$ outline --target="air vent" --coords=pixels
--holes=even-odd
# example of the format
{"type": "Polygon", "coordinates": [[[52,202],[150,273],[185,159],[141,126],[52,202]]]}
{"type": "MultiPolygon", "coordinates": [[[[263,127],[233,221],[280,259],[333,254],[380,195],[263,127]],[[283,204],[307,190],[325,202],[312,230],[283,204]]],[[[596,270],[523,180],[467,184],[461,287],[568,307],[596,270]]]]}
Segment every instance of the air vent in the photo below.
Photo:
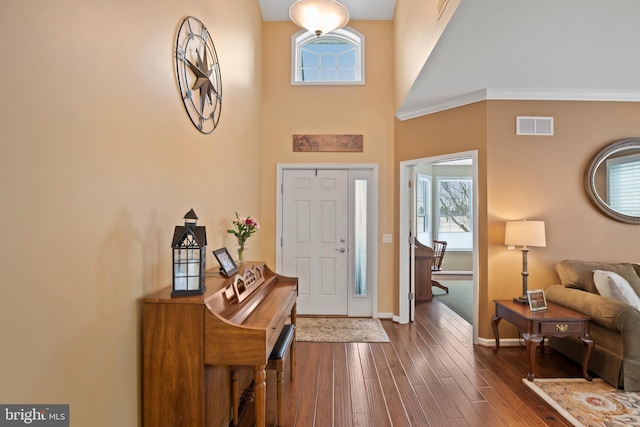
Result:
{"type": "Polygon", "coordinates": [[[516,116],[516,135],[531,135],[550,136],[554,135],[554,118],[550,117],[516,116]]]}

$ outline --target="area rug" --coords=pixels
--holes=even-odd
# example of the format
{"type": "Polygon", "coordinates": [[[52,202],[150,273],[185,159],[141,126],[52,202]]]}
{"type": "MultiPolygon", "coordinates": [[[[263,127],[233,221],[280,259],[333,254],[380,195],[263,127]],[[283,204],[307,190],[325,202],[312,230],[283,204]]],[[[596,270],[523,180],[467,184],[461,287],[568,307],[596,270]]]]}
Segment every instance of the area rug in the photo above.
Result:
{"type": "Polygon", "coordinates": [[[446,305],[463,318],[469,323],[472,324],[473,287],[473,282],[470,280],[437,280],[443,285],[449,287],[449,293],[445,293],[445,291],[439,288],[435,287],[432,288],[433,296],[446,305]]]}
{"type": "Polygon", "coordinates": [[[296,341],[325,342],[389,342],[389,339],[380,322],[378,319],[360,318],[334,318],[298,317],[296,324],[296,341]]]}
{"type": "Polygon", "coordinates": [[[524,383],[555,409],[573,425],[577,427],[607,427],[640,426],[640,393],[634,392],[626,392],[615,388],[598,378],[590,382],[582,378],[574,379],[535,379],[533,383],[523,378],[524,383]]]}

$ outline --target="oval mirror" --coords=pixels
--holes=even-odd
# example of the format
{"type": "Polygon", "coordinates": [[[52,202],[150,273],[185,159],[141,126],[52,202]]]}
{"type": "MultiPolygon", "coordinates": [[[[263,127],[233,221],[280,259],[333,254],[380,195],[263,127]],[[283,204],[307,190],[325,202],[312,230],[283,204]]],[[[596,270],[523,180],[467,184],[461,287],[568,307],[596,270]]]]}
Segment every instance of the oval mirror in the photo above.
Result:
{"type": "Polygon", "coordinates": [[[586,174],[586,187],[588,195],[595,206],[610,218],[629,224],[640,224],[640,138],[631,138],[615,142],[605,147],[596,154],[589,164],[586,174]]]}

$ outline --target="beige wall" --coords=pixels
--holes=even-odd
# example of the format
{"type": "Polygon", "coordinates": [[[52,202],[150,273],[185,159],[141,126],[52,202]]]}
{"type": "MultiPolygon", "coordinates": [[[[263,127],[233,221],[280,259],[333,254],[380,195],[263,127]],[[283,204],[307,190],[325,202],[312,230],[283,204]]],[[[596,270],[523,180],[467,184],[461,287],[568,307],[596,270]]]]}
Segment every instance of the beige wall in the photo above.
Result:
{"type": "MultiPolygon", "coordinates": [[[[140,325],[138,301],[145,294],[170,284],[170,244],[174,226],[183,223],[183,215],[192,207],[207,228],[210,250],[233,242],[225,230],[234,212],[259,215],[261,200],[261,16],[257,2],[187,0],[183,1],[84,1],[6,0],[0,7],[0,33],[3,65],[0,71],[0,199],[2,203],[0,269],[3,274],[0,296],[2,350],[0,354],[0,403],[70,403],[71,425],[101,427],[138,425],[140,389],[140,325]],[[222,66],[224,104],[219,128],[207,137],[196,131],[185,113],[174,76],[173,52],[177,27],[185,15],[194,15],[206,24],[213,37],[222,66]]],[[[248,255],[259,256],[260,232],[251,239],[257,243],[248,255]]],[[[216,265],[209,249],[208,266],[216,265]]]]}
{"type": "Polygon", "coordinates": [[[378,270],[379,292],[378,312],[391,314],[397,294],[392,285],[395,279],[392,268],[394,258],[393,245],[382,243],[382,233],[393,233],[394,223],[394,210],[391,206],[394,192],[393,141],[393,99],[392,76],[392,23],[388,21],[354,21],[349,25],[365,36],[366,62],[366,85],[350,86],[291,86],[290,80],[291,36],[298,32],[300,28],[289,22],[264,22],[263,27],[263,152],[262,201],[263,243],[262,250],[270,264],[275,264],[276,188],[276,164],[281,163],[377,163],[379,167],[379,263],[378,270]],[[363,153],[293,153],[292,148],[292,138],[293,134],[363,134],[364,148],[363,153]]]}
{"type": "MultiPolygon", "coordinates": [[[[602,147],[617,140],[640,135],[640,105],[636,103],[493,101],[488,103],[488,161],[487,165],[488,233],[488,299],[480,304],[482,309],[492,310],[492,299],[509,298],[521,292],[522,251],[508,251],[504,245],[504,221],[515,219],[537,219],[546,221],[547,248],[532,248],[529,254],[529,289],[544,288],[559,281],[552,267],[562,259],[574,259],[619,262],[640,261],[640,227],[616,222],[606,217],[593,207],[586,194],[584,184],[584,174],[590,160],[602,147]],[[549,137],[515,136],[515,119],[516,115],[555,116],[555,136],[549,137]]],[[[484,318],[483,334],[490,337],[488,318],[484,318]]]]}
{"type": "MultiPolygon", "coordinates": [[[[547,248],[532,248],[529,254],[529,288],[545,288],[558,281],[553,268],[556,263],[564,259],[615,261],[640,261],[640,253],[637,242],[640,237],[640,227],[612,221],[592,208],[584,189],[584,172],[592,156],[604,146],[617,140],[637,136],[640,132],[640,105],[633,103],[512,101],[491,101],[478,103],[431,115],[396,123],[396,160],[400,161],[476,149],[479,153],[479,333],[480,338],[493,338],[490,322],[494,299],[509,299],[521,293],[522,251],[508,251],[504,245],[504,221],[524,218],[544,220],[546,224],[547,248]],[[555,137],[515,136],[515,119],[516,115],[555,116],[555,137]]],[[[515,330],[505,323],[505,336],[515,336],[515,330]]]]}

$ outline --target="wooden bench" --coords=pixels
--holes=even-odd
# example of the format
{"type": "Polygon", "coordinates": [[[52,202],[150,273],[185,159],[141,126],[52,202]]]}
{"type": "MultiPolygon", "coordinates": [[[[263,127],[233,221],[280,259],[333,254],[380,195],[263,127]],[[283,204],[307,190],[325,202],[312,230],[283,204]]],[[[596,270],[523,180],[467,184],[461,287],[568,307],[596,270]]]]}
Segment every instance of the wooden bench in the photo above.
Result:
{"type": "MultiPolygon", "coordinates": [[[[269,357],[266,369],[276,370],[277,390],[277,426],[281,425],[284,377],[284,365],[287,355],[287,350],[289,350],[290,368],[291,381],[295,379],[295,325],[291,324],[285,324],[269,357]]],[[[233,425],[238,426],[239,410],[239,388],[237,375],[237,366],[232,371],[233,415],[233,425]]]]}
{"type": "Polygon", "coordinates": [[[295,326],[292,324],[286,324],[283,329],[278,339],[270,356],[266,369],[275,369],[277,373],[277,426],[281,425],[282,404],[283,398],[284,372],[284,364],[287,354],[287,349],[290,348],[290,372],[291,380],[294,380],[295,374],[295,326]]]}

